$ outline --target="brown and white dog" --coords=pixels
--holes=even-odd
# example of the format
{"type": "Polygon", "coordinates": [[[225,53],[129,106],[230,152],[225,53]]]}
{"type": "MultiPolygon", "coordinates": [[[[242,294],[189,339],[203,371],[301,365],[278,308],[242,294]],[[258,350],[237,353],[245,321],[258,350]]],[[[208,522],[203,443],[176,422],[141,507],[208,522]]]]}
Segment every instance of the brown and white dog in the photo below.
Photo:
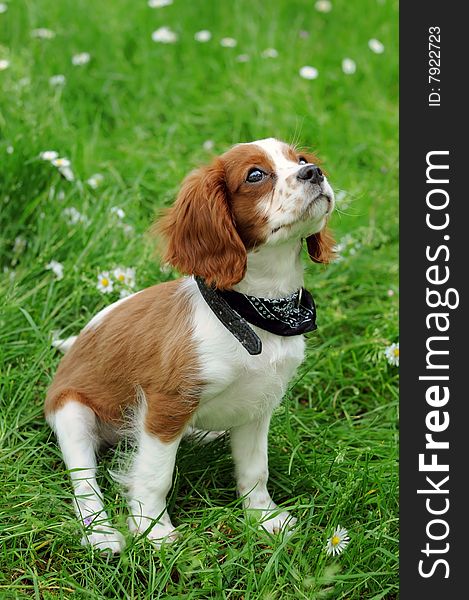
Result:
{"type": "Polygon", "coordinates": [[[193,427],[209,431],[229,430],[238,489],[245,507],[258,510],[262,527],[272,533],[291,527],[296,519],[275,505],[267,490],[268,471],[267,442],[271,414],[281,401],[294,372],[304,358],[304,335],[285,337],[252,326],[262,343],[262,353],[251,356],[215,315],[202,296],[193,276],[202,277],[208,285],[223,290],[229,289],[260,298],[283,298],[303,286],[303,269],[300,256],[303,238],[307,240],[308,253],[314,262],[328,262],[333,255],[333,242],[326,225],[334,206],[334,193],[312,154],[300,153],[287,144],[271,138],[236,145],[209,165],[187,175],[175,203],[158,224],[167,241],[165,260],[188,277],[150,287],[115,303],[98,313],[77,337],[64,341],[66,352],[49,389],[45,405],[46,418],[56,435],[74,486],[76,512],[86,532],[83,542],[118,553],[123,546],[123,536],[110,525],[96,479],[96,452],[102,441],[119,438],[131,417],[136,447],[129,471],[123,476],[128,490],[131,531],[144,533],[158,545],[178,537],[166,509],[166,498],[171,486],[176,454],[181,438],[193,427]]]}

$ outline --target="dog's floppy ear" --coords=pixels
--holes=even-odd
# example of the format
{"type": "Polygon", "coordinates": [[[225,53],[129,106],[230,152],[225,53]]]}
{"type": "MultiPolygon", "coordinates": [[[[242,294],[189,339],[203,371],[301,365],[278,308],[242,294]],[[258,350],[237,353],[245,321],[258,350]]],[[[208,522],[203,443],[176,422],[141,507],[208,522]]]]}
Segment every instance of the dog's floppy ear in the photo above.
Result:
{"type": "Polygon", "coordinates": [[[329,263],[336,258],[336,253],[335,251],[336,243],[327,225],[319,232],[311,235],[306,238],[308,253],[312,261],[318,263],[329,263]]]}
{"type": "Polygon", "coordinates": [[[175,204],[164,215],[156,227],[166,238],[167,244],[164,259],[182,273],[201,276],[207,283],[221,289],[229,289],[244,277],[247,259],[246,250],[236,229],[226,193],[224,167],[221,160],[217,159],[209,166],[201,168],[189,174],[183,182],[175,204]]]}

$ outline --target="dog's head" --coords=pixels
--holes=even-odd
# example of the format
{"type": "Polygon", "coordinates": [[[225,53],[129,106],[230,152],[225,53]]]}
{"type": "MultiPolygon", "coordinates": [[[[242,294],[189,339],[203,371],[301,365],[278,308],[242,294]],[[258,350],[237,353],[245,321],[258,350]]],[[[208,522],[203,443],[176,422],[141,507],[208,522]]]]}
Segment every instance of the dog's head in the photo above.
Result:
{"type": "Polygon", "coordinates": [[[168,210],[159,223],[159,229],[167,238],[167,246],[164,259],[181,272],[201,276],[209,284],[221,289],[231,288],[244,277],[248,252],[266,245],[274,246],[289,240],[306,238],[309,255],[314,262],[328,263],[333,256],[334,242],[326,226],[334,205],[334,194],[315,157],[278,140],[270,138],[250,143],[238,144],[206,166],[189,174],[184,181],[175,204],[168,210]]]}

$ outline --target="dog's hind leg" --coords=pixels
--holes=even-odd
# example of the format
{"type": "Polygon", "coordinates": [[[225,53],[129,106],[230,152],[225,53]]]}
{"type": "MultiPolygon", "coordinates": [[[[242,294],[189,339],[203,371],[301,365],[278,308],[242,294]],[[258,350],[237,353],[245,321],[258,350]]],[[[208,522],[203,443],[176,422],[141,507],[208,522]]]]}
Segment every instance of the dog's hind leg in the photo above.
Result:
{"type": "Polygon", "coordinates": [[[66,400],[57,410],[47,413],[47,419],[51,427],[55,431],[65,464],[70,473],[75,494],[74,505],[77,515],[85,531],[82,544],[89,544],[101,550],[119,552],[124,546],[124,537],[110,525],[107,514],[103,505],[102,494],[96,479],[96,451],[98,444],[97,429],[97,417],[91,409],[75,399],[66,400]]]}

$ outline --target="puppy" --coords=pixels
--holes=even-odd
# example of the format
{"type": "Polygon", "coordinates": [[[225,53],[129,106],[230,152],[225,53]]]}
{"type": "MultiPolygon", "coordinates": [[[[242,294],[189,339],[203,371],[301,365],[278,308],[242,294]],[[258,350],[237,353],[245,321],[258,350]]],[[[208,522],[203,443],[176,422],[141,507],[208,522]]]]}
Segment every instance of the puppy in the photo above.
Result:
{"type": "Polygon", "coordinates": [[[123,536],[110,525],[96,478],[96,452],[103,441],[119,438],[131,419],[136,447],[129,470],[123,477],[127,488],[131,531],[146,534],[157,546],[178,537],[166,508],[166,498],[171,486],[177,450],[183,436],[194,427],[209,431],[229,430],[238,491],[246,508],[257,510],[262,528],[273,533],[292,527],[296,519],[276,506],[268,492],[268,425],[305,353],[304,333],[315,329],[315,308],[311,295],[303,287],[303,270],[300,254],[304,238],[312,261],[326,264],[333,256],[334,243],[326,225],[334,207],[334,194],[315,157],[298,151],[287,144],[272,138],[236,145],[211,163],[187,175],[174,205],[164,215],[157,226],[168,242],[164,259],[187,277],[147,288],[100,311],[77,336],[62,343],[66,351],[46,396],[45,409],[46,419],[55,432],[74,487],[76,512],[86,532],[83,542],[117,553],[123,546],[123,536]]]}

